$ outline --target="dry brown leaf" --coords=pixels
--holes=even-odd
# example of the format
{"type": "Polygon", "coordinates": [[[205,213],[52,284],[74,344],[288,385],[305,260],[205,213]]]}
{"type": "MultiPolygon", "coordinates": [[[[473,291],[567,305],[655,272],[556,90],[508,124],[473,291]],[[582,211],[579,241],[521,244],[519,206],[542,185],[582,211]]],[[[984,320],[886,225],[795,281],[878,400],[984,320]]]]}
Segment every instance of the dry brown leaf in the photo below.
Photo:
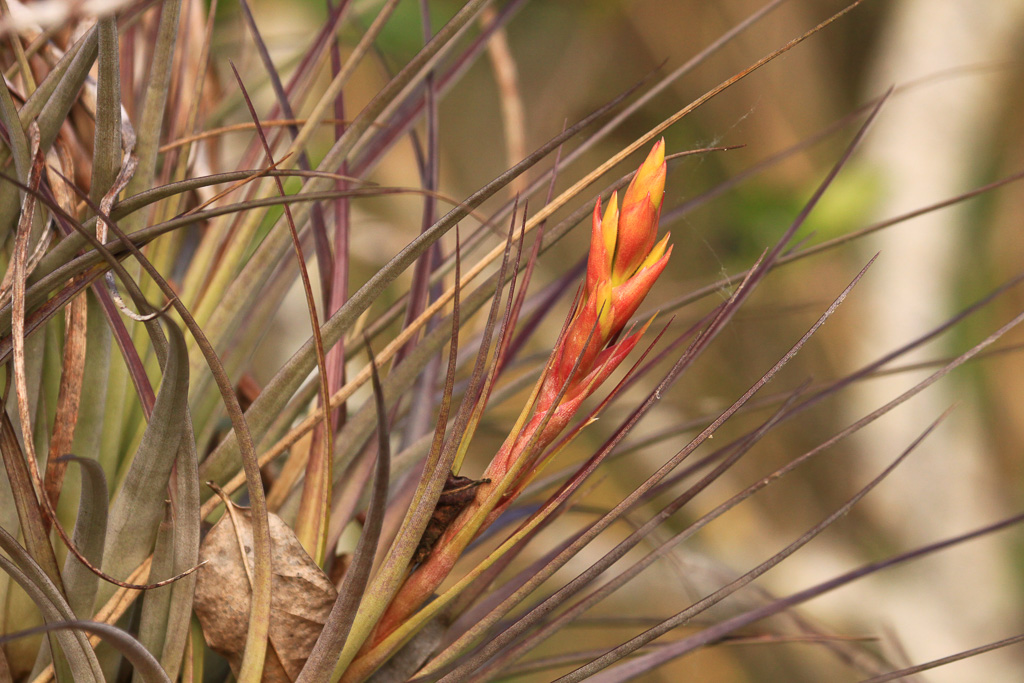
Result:
{"type": "MultiPolygon", "coordinates": [[[[337,597],[337,592],[328,578],[303,549],[292,531],[278,516],[270,512],[269,521],[272,555],[272,596],[268,651],[262,681],[266,683],[289,683],[296,680],[318,637],[337,597]]],[[[230,514],[225,514],[206,536],[200,548],[200,560],[208,563],[198,570],[195,597],[195,611],[209,647],[227,658],[233,671],[237,675],[245,643],[251,594],[250,578],[253,568],[251,515],[249,509],[235,506],[230,514]],[[247,564],[242,565],[242,547],[245,552],[247,564]]]]}

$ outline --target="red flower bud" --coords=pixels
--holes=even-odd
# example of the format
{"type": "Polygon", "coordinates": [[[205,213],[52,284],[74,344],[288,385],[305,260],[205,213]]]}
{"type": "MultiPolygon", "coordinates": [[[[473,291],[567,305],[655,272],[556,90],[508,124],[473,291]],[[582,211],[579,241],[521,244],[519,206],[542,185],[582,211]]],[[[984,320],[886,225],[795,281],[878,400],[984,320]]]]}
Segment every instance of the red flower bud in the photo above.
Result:
{"type": "Polygon", "coordinates": [[[614,254],[611,268],[613,284],[618,285],[633,275],[654,246],[663,198],[666,173],[666,166],[664,158],[664,140],[659,140],[637,172],[624,194],[621,211],[617,224],[614,254]]]}
{"type": "MultiPolygon", "coordinates": [[[[553,360],[537,405],[538,413],[548,410],[563,387],[567,386],[561,404],[583,384],[596,388],[592,373],[600,365],[606,377],[625,356],[617,351],[624,341],[606,349],[608,342],[618,334],[636,311],[664,268],[671,253],[667,236],[655,244],[659,216],[663,197],[666,172],[663,141],[658,141],[626,190],[620,211],[616,194],[612,195],[602,216],[600,198],[596,203],[593,215],[586,288],[569,325],[553,354],[553,360]]],[[[637,340],[631,337],[630,349],[637,340]]]]}

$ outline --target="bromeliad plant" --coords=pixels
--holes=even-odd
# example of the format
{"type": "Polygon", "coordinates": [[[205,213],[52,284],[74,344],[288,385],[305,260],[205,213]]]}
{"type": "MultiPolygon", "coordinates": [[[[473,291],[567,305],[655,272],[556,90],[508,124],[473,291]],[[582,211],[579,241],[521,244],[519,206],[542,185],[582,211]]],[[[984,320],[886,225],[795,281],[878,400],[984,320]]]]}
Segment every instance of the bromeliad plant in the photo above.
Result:
{"type": "MultiPolygon", "coordinates": [[[[595,206],[585,286],[515,427],[485,470],[483,481],[475,482],[449,477],[448,485],[466,493],[465,508],[444,530],[432,549],[419,545],[411,561],[417,569],[404,581],[375,630],[375,649],[363,656],[363,669],[379,666],[388,650],[388,639],[429,598],[453,568],[471,541],[504,513],[559,449],[545,450],[572,420],[584,402],[615,370],[639,342],[648,325],[622,339],[617,339],[664,269],[671,253],[667,235],[655,245],[666,175],[664,141],[658,141],[625,191],[621,214],[614,191],[602,218],[599,199],[595,206]]],[[[459,438],[458,453],[466,452],[474,431],[468,428],[459,438]]],[[[478,416],[486,405],[486,388],[473,412],[478,416]]],[[[531,523],[540,523],[545,515],[537,514],[531,523]]],[[[507,339],[503,339],[498,349],[508,349],[507,339]]],[[[501,366],[502,358],[494,360],[493,369],[501,366]]]]}
{"type": "Polygon", "coordinates": [[[808,246],[793,239],[882,106],[882,97],[810,201],[751,268],[675,301],[640,308],[659,278],[671,279],[669,235],[657,238],[662,214],[681,215],[665,195],[668,165],[701,149],[667,158],[662,136],[695,108],[843,16],[854,4],[667,117],[555,197],[554,184],[579,157],[613,135],[657,94],[780,3],[771,2],[686,66],[619,96],[560,133],[466,198],[441,209],[439,104],[475,60],[487,52],[507,76],[504,32],[526,0],[489,10],[484,0],[464,2],[435,33],[422,2],[423,47],[369,97],[353,77],[367,60],[389,69],[392,58],[374,51],[400,3],[385,0],[369,22],[360,21],[355,2],[326,2],[326,20],[285,76],[279,72],[246,0],[237,16],[261,69],[238,70],[214,48],[225,29],[216,1],[120,2],[105,15],[52,17],[4,0],[0,124],[0,235],[5,272],[0,293],[0,341],[7,391],[0,429],[0,681],[126,681],[162,681],[469,681],[502,679],[627,681],[728,639],[806,639],[834,654],[829,670],[882,675],[897,667],[867,645],[833,636],[795,611],[799,604],[863,576],[1022,520],[1018,518],[869,565],[785,597],[733,603],[733,595],[824,531],[881,481],[914,447],[804,534],[753,568],[722,578],[696,600],[599,650],[580,647],[562,633],[659,559],[697,551],[681,544],[720,516],[980,353],[1020,320],[1019,316],[897,398],[683,524],[674,515],[718,480],[778,425],[805,412],[999,297],[986,297],[939,329],[839,380],[751,400],[803,347],[864,275],[862,270],[790,349],[725,409],[663,434],[649,445],[659,462],[641,483],[611,504],[594,497],[596,476],[631,454],[630,432],[705,352],[772,270],[864,233],[808,246]],[[304,293],[313,335],[259,386],[254,352],[296,279],[304,293]],[[353,236],[376,230],[366,200],[408,195],[423,201],[419,230],[389,228],[404,244],[383,265],[359,254],[353,236]],[[399,141],[417,152],[417,188],[371,183],[399,141]],[[759,408],[773,411],[692,462],[682,463],[732,418],[759,408]],[[657,312],[671,313],[723,291],[726,296],[681,326],[670,316],[640,345],[657,312]],[[560,241],[592,213],[589,253],[556,254],[560,241]],[[649,149],[638,171],[610,183],[592,204],[591,186],[622,163],[649,149]],[[558,333],[545,319],[564,304],[571,311],[558,333]],[[569,581],[554,575],[575,560],[586,563],[569,581]],[[223,141],[241,130],[248,146],[230,151],[223,141]],[[625,521],[630,532],[591,555],[625,521]],[[517,418],[501,422],[502,404],[516,401],[517,418]],[[706,611],[719,603],[734,607],[727,619],[706,611]],[[508,437],[489,447],[485,425],[508,437]]]}

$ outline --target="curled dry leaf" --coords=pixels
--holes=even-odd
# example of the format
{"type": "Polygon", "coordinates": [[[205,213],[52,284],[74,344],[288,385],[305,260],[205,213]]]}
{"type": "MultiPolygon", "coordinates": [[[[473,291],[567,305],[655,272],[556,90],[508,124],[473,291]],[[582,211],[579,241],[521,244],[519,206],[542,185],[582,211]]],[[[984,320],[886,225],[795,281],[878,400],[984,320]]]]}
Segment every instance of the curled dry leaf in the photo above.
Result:
{"type": "MultiPolygon", "coordinates": [[[[318,637],[337,597],[337,592],[328,578],[303,549],[291,529],[277,516],[271,513],[269,519],[272,554],[272,596],[268,652],[262,680],[266,683],[290,682],[296,680],[318,637]]],[[[200,560],[207,563],[198,570],[194,607],[208,646],[227,658],[237,676],[245,643],[251,595],[250,577],[253,570],[251,515],[249,509],[235,506],[230,514],[225,514],[206,536],[200,548],[200,560]],[[245,552],[246,564],[242,565],[242,548],[245,552]]]]}

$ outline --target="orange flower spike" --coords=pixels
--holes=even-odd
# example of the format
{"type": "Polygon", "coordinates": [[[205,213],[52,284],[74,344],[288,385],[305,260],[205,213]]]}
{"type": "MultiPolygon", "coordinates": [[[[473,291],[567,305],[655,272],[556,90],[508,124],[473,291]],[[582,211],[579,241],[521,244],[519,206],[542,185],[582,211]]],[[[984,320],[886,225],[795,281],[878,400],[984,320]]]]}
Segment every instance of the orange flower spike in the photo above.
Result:
{"type": "Polygon", "coordinates": [[[655,242],[661,207],[663,202],[666,172],[663,140],[659,140],[637,172],[625,192],[618,220],[612,266],[612,280],[614,285],[619,285],[633,275],[648,256],[655,242]]]}
{"type": "Polygon", "coordinates": [[[664,269],[671,254],[667,235],[656,243],[657,230],[664,193],[666,171],[663,140],[657,143],[627,188],[620,206],[614,193],[602,215],[600,200],[595,205],[586,283],[570,319],[553,350],[534,405],[530,406],[533,415],[508,437],[484,473],[490,483],[481,486],[481,492],[446,531],[430,556],[410,575],[379,622],[374,642],[380,642],[428,598],[449,574],[471,537],[463,531],[471,519],[475,534],[486,528],[510,505],[535,474],[547,447],[567,426],[585,399],[598,389],[633,350],[649,324],[616,339],[664,269]],[[521,463],[523,468],[499,497],[492,495],[503,480],[521,463]]]}
{"type": "Polygon", "coordinates": [[[615,193],[611,195],[603,214],[600,199],[596,202],[592,218],[592,229],[585,291],[564,335],[555,351],[555,361],[541,394],[539,410],[547,410],[563,386],[572,386],[591,373],[602,349],[625,325],[635,312],[666,265],[671,250],[668,246],[668,235],[655,244],[664,191],[666,171],[663,141],[658,141],[639,169],[625,192],[621,210],[615,193]]]}

